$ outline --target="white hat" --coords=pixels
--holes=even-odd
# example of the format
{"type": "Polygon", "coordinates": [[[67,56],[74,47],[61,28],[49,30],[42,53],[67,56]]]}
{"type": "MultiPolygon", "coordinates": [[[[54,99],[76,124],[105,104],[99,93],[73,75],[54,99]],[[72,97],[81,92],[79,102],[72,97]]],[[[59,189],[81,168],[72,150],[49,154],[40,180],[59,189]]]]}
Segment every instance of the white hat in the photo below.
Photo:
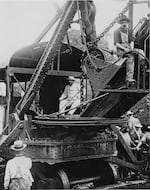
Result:
{"type": "Polygon", "coordinates": [[[68,76],[67,80],[73,80],[74,81],[75,80],[74,76],[68,76]]]}
{"type": "Polygon", "coordinates": [[[11,145],[10,149],[13,150],[17,151],[21,151],[25,149],[27,145],[25,143],[24,144],[22,140],[16,140],[13,145],[11,145]]]}
{"type": "Polygon", "coordinates": [[[133,112],[129,110],[130,111],[127,111],[126,115],[133,115],[133,112]]]}

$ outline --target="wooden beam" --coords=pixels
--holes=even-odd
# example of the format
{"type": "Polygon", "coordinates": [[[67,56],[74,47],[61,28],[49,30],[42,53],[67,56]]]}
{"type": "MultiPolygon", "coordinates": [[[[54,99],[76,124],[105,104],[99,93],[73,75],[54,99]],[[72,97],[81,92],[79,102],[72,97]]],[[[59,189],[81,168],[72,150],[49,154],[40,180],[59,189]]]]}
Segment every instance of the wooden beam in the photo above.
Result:
{"type": "Polygon", "coordinates": [[[10,67],[8,68],[8,72],[11,76],[11,73],[13,73],[16,74],[14,73],[19,74],[32,74],[34,72],[34,68],[26,68],[14,67],[10,67]]]}
{"type": "Polygon", "coordinates": [[[49,70],[48,73],[48,75],[61,76],[70,76],[79,77],[80,78],[82,73],[81,72],[69,71],[64,71],[58,70],[60,71],[55,70],[51,71],[53,70],[49,70]]]}
{"type": "Polygon", "coordinates": [[[117,93],[149,93],[149,89],[100,89],[100,92],[104,92],[117,93]]]}
{"type": "Polygon", "coordinates": [[[33,123],[36,124],[40,125],[41,129],[43,126],[43,128],[47,127],[49,128],[53,128],[54,126],[58,126],[62,127],[66,126],[71,127],[89,127],[93,126],[92,127],[96,126],[101,127],[107,126],[110,124],[106,121],[84,121],[86,120],[80,121],[81,120],[77,121],[73,120],[74,121],[70,120],[70,121],[68,120],[64,121],[66,120],[59,121],[58,119],[56,120],[32,120],[33,123]]]}
{"type": "MultiPolygon", "coordinates": [[[[55,70],[49,70],[47,75],[58,76],[70,76],[68,75],[76,77],[81,77],[81,72],[71,71],[65,71],[57,70],[59,71],[55,70]]],[[[9,73],[24,74],[33,74],[33,73],[35,69],[33,68],[24,68],[14,67],[10,67],[9,69],[9,73]]]]}
{"type": "Polygon", "coordinates": [[[122,160],[116,157],[110,157],[105,159],[106,161],[114,163],[125,167],[136,171],[141,171],[142,167],[142,165],[136,165],[132,163],[122,160]]]}

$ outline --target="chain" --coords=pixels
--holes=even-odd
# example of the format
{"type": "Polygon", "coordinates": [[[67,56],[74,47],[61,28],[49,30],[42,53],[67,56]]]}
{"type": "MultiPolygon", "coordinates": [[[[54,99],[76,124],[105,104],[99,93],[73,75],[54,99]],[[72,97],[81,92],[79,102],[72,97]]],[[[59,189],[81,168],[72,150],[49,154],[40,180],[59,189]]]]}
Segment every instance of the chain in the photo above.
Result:
{"type": "MultiPolygon", "coordinates": [[[[84,85],[84,81],[85,75],[83,71],[82,71],[81,75],[80,84],[80,97],[81,105],[83,103],[85,99],[84,94],[84,88],[85,90],[84,85]]],[[[85,33],[84,33],[82,24],[81,20],[81,16],[79,6],[79,1],[75,1],[77,2],[77,9],[79,20],[80,27],[81,31],[81,39],[83,42],[84,46],[87,46],[85,45],[86,43],[85,37],[85,33]]],[[[81,106],[81,110],[83,110],[83,106],[81,106]]]]}
{"type": "Polygon", "coordinates": [[[90,41],[88,45],[91,44],[92,44],[96,42],[96,43],[102,39],[106,34],[107,33],[109,32],[112,27],[113,27],[123,14],[124,14],[128,11],[129,7],[129,3],[128,2],[126,6],[118,15],[108,26],[108,27],[105,28],[103,32],[99,35],[95,41],[91,42],[90,41]]]}
{"type": "Polygon", "coordinates": [[[85,75],[84,77],[84,72],[82,72],[80,81],[80,85],[81,89],[80,87],[81,91],[80,90],[81,94],[80,92],[81,99],[80,97],[81,100],[81,103],[84,102],[84,81],[85,75]]]}

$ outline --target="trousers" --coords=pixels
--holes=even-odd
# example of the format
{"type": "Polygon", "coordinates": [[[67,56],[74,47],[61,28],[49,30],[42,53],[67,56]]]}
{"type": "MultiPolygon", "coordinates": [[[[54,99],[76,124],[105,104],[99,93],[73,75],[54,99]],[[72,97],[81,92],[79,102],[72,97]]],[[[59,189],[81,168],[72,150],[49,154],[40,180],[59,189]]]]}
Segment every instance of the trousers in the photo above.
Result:
{"type": "Polygon", "coordinates": [[[16,179],[11,179],[10,185],[9,186],[9,190],[31,190],[31,186],[28,181],[22,178],[14,178],[16,179]]]}
{"type": "Polygon", "coordinates": [[[127,58],[128,56],[126,63],[126,81],[132,81],[134,76],[134,64],[135,66],[134,60],[134,56],[132,54],[128,54],[127,58]]]}
{"type": "Polygon", "coordinates": [[[66,108],[67,107],[71,106],[70,108],[71,110],[67,113],[71,115],[76,111],[76,109],[75,106],[76,107],[80,105],[80,99],[75,99],[71,100],[66,99],[62,100],[61,100],[59,104],[59,113],[62,113],[63,114],[66,108]],[[73,108],[74,108],[75,108],[74,110],[73,108]]]}

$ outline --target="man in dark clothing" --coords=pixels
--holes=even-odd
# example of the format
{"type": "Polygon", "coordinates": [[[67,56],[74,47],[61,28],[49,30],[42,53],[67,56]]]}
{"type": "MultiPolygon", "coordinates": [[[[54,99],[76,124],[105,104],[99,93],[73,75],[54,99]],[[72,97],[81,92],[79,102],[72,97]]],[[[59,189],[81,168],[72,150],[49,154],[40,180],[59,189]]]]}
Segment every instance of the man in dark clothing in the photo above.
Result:
{"type": "Polygon", "coordinates": [[[96,9],[95,5],[93,1],[94,0],[87,0],[85,1],[79,1],[80,3],[79,2],[79,7],[81,12],[81,16],[84,32],[85,30],[86,38],[87,42],[91,42],[96,40],[96,34],[95,23],[96,9]]]}
{"type": "Polygon", "coordinates": [[[126,64],[126,80],[127,84],[132,83],[135,81],[133,77],[134,75],[134,57],[132,53],[130,52],[134,47],[133,39],[131,31],[129,31],[128,27],[127,27],[130,21],[125,15],[124,16],[123,14],[118,23],[121,25],[114,33],[114,43],[116,47],[117,53],[120,57],[121,56],[125,53],[127,53],[126,55],[127,59],[126,64]]]}

